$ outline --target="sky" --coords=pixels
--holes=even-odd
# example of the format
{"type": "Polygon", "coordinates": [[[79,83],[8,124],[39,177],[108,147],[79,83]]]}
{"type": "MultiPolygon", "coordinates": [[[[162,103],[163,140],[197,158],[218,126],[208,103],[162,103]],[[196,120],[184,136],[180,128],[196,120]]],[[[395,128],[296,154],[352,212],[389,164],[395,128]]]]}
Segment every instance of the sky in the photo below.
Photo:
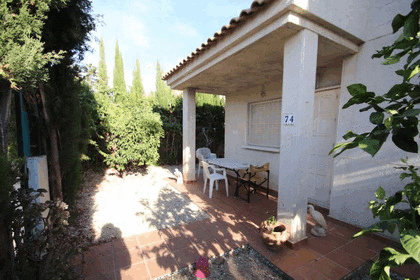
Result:
{"type": "Polygon", "coordinates": [[[173,68],[210,37],[211,37],[234,17],[239,16],[241,10],[249,8],[253,0],[224,0],[202,1],[180,0],[92,0],[93,15],[100,15],[96,30],[93,34],[93,39],[90,45],[93,51],[85,54],[84,63],[98,66],[99,58],[99,41],[102,37],[104,41],[106,61],[109,80],[109,85],[112,86],[116,40],[123,58],[125,79],[128,90],[131,86],[136,59],[139,59],[143,86],[147,94],[155,90],[156,72],[156,65],[158,60],[164,73],[173,68]]]}

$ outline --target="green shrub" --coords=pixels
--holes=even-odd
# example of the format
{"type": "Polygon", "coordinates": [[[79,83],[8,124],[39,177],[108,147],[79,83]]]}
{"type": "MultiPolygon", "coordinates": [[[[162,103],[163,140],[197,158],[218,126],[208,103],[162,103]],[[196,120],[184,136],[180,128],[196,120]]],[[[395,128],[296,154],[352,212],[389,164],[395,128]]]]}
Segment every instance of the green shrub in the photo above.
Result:
{"type": "Polygon", "coordinates": [[[111,96],[98,93],[96,95],[99,106],[100,117],[105,129],[106,152],[100,152],[104,157],[105,163],[109,166],[115,168],[119,171],[124,171],[127,167],[157,164],[159,157],[158,151],[160,143],[160,139],[163,135],[162,123],[159,114],[153,112],[152,108],[146,100],[142,98],[132,98],[131,95],[120,96],[118,103],[113,101],[111,96]]]}

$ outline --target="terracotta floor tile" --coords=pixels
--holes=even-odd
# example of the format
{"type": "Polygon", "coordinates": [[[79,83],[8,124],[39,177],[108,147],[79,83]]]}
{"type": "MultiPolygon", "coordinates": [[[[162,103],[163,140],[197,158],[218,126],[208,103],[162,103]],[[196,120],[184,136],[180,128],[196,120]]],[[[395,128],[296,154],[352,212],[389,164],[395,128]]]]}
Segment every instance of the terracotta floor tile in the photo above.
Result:
{"type": "Polygon", "coordinates": [[[325,256],[327,258],[339,264],[345,268],[351,271],[355,269],[365,263],[365,261],[357,257],[347,254],[345,250],[340,249],[336,249],[325,256]]]}
{"type": "Polygon", "coordinates": [[[163,255],[169,254],[170,252],[164,241],[163,241],[143,246],[139,247],[141,248],[141,256],[143,256],[144,261],[148,260],[149,259],[156,258],[163,255]]]}
{"type": "Polygon", "coordinates": [[[134,248],[139,248],[139,245],[138,245],[136,236],[130,236],[132,237],[127,237],[117,240],[116,240],[113,242],[114,248],[117,252],[119,246],[121,245],[120,243],[124,244],[127,249],[130,250],[134,248]]]}
{"type": "Polygon", "coordinates": [[[126,252],[120,251],[114,255],[114,259],[115,257],[115,264],[116,270],[126,268],[134,265],[140,262],[143,262],[143,256],[141,250],[136,248],[133,248],[133,249],[125,251],[126,252]]]}
{"type": "Polygon", "coordinates": [[[197,262],[200,256],[200,254],[197,248],[195,247],[187,247],[180,250],[173,252],[173,255],[177,263],[179,268],[181,268],[197,262]]]}
{"type": "Polygon", "coordinates": [[[184,227],[185,226],[181,224],[179,225],[178,225],[174,227],[169,228],[170,234],[173,237],[171,238],[175,237],[179,237],[183,236],[184,227]]]}
{"type": "Polygon", "coordinates": [[[315,259],[320,257],[320,255],[313,251],[307,248],[301,248],[298,250],[294,250],[283,248],[281,251],[275,254],[271,261],[283,271],[289,274],[299,268],[311,261],[315,259]]]}
{"type": "Polygon", "coordinates": [[[207,258],[211,258],[215,256],[218,256],[222,254],[227,251],[228,251],[228,249],[219,243],[216,239],[212,239],[212,240],[203,241],[203,242],[195,244],[193,245],[197,248],[200,255],[207,258]]]}
{"type": "Polygon", "coordinates": [[[140,246],[146,245],[152,243],[159,242],[163,240],[160,235],[159,232],[160,231],[152,231],[154,232],[150,232],[146,233],[136,236],[137,240],[137,244],[140,246]]]}
{"type": "Polygon", "coordinates": [[[346,253],[352,256],[354,256],[365,261],[369,260],[377,254],[376,252],[365,247],[360,246],[351,242],[342,247],[340,249],[344,250],[346,253]]]}
{"type": "Polygon", "coordinates": [[[309,263],[304,266],[308,268],[312,271],[317,273],[322,273],[323,276],[324,274],[324,279],[339,280],[350,272],[349,270],[336,263],[325,257],[324,257],[320,259],[316,259],[309,263]]]}
{"type": "Polygon", "coordinates": [[[237,242],[230,238],[216,238],[217,242],[229,251],[237,248],[243,245],[237,242]]]}
{"type": "Polygon", "coordinates": [[[420,265],[416,264],[408,264],[410,265],[405,265],[401,267],[397,268],[392,268],[392,270],[402,275],[411,279],[420,279],[420,265]]]}
{"type": "Polygon", "coordinates": [[[131,266],[131,267],[117,271],[117,279],[126,280],[146,280],[151,279],[150,275],[146,266],[144,262],[142,262],[131,266]]]}
{"type": "Polygon", "coordinates": [[[179,236],[181,237],[176,237],[165,241],[166,245],[169,249],[169,250],[173,252],[186,247],[192,246],[192,245],[191,241],[187,238],[183,236],[179,236]]]}
{"type": "Polygon", "coordinates": [[[325,255],[339,247],[340,247],[347,243],[345,239],[341,237],[336,235],[329,234],[325,237],[319,238],[310,236],[305,242],[306,242],[306,246],[311,249],[322,255],[325,255]]]}
{"type": "Polygon", "coordinates": [[[329,230],[329,233],[340,237],[350,241],[355,233],[357,233],[357,231],[356,230],[348,229],[348,228],[337,225],[336,225],[334,229],[329,230]]]}
{"type": "Polygon", "coordinates": [[[229,236],[230,238],[230,231],[228,230],[229,226],[220,222],[215,223],[203,224],[202,227],[205,230],[214,238],[226,238],[229,236]]]}
{"type": "Polygon", "coordinates": [[[137,246],[137,243],[135,237],[134,238],[134,242],[132,239],[129,243],[129,246],[127,246],[123,239],[119,239],[115,240],[112,242],[114,251],[113,250],[114,254],[125,253],[126,253],[130,250],[135,249],[139,250],[139,246],[137,246]]]}
{"type": "Polygon", "coordinates": [[[184,236],[188,238],[192,243],[197,243],[214,238],[214,236],[201,226],[197,225],[198,227],[191,229],[187,229],[183,232],[184,236]]]}
{"type": "Polygon", "coordinates": [[[301,267],[289,275],[295,280],[327,280],[323,274],[320,271],[311,269],[312,268],[305,267],[301,267]]]}
{"type": "Polygon", "coordinates": [[[169,254],[155,259],[151,259],[145,262],[151,277],[153,279],[173,272],[179,269],[176,261],[173,256],[169,254]]]}
{"type": "Polygon", "coordinates": [[[357,238],[350,242],[353,244],[356,244],[362,247],[364,247],[370,249],[374,251],[379,252],[384,248],[387,247],[386,244],[383,243],[375,239],[368,236],[364,236],[357,238]]]}

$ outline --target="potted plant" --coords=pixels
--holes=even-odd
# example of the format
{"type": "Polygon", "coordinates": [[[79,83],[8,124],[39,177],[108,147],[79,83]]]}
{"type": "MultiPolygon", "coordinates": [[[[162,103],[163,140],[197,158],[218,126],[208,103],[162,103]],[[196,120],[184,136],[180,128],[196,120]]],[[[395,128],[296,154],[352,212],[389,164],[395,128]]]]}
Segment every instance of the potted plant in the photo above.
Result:
{"type": "Polygon", "coordinates": [[[262,222],[259,229],[261,237],[264,243],[269,249],[274,250],[278,249],[286,242],[290,235],[288,233],[285,225],[277,220],[275,216],[272,216],[262,222]]]}

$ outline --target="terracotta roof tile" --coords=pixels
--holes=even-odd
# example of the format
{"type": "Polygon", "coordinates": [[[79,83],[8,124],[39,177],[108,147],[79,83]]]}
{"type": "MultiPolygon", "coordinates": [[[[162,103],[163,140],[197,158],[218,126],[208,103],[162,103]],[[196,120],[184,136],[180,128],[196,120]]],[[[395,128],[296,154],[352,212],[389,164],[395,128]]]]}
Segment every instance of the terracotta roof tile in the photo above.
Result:
{"type": "Polygon", "coordinates": [[[223,26],[220,31],[217,31],[213,36],[208,38],[206,42],[202,43],[200,47],[199,47],[172,69],[164,74],[162,77],[163,80],[166,80],[186,66],[189,63],[212,46],[214,45],[221,39],[227,35],[238,26],[243,23],[247,21],[250,16],[262,10],[262,7],[273,0],[256,0],[252,2],[250,9],[245,9],[241,11],[239,16],[231,19],[229,24],[223,26]]]}

